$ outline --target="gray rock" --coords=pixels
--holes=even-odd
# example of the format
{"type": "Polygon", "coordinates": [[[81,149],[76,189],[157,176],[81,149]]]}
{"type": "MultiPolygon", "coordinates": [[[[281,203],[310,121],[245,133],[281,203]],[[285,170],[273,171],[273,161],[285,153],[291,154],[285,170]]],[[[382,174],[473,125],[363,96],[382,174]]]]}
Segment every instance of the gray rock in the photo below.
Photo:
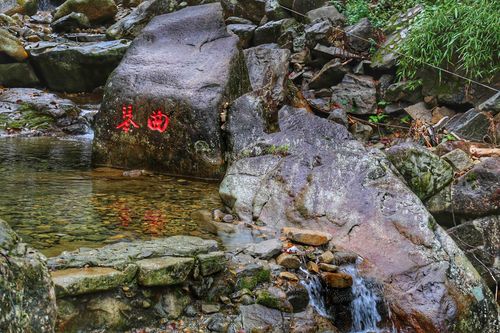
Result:
{"type": "Polygon", "coordinates": [[[28,15],[33,15],[37,12],[38,8],[38,4],[39,0],[3,0],[0,6],[0,13],[2,13],[10,16],[15,14],[28,15]]]}
{"type": "Polygon", "coordinates": [[[56,20],[51,24],[52,29],[56,32],[67,32],[72,31],[77,29],[88,28],[92,25],[89,20],[85,14],[73,12],[56,20]]]}
{"type": "Polygon", "coordinates": [[[238,47],[238,38],[227,32],[224,23],[220,3],[189,7],[173,13],[155,17],[132,44],[123,60],[110,77],[106,86],[104,99],[96,119],[93,159],[96,164],[117,166],[129,168],[147,168],[173,174],[218,179],[224,174],[223,144],[220,128],[220,116],[226,104],[248,91],[249,83],[242,55],[238,47]],[[128,132],[116,127],[121,123],[120,114],[124,104],[133,108],[133,118],[137,125],[128,132]],[[157,130],[149,130],[148,121],[158,111],[162,113],[157,130]]]}
{"type": "Polygon", "coordinates": [[[127,38],[132,38],[137,37],[145,26],[150,22],[153,17],[175,11],[181,8],[185,2],[180,2],[176,0],[145,0],[128,15],[118,21],[106,30],[108,36],[114,39],[127,38]]]}
{"type": "Polygon", "coordinates": [[[278,21],[271,21],[263,25],[258,27],[255,31],[254,38],[254,44],[257,45],[263,44],[278,43],[282,35],[286,33],[286,31],[294,27],[297,23],[294,19],[290,18],[286,18],[278,21]]]}
{"type": "Polygon", "coordinates": [[[486,159],[479,164],[475,166],[467,173],[459,178],[452,188],[453,201],[453,211],[457,214],[463,214],[473,216],[479,216],[493,214],[497,214],[500,210],[500,157],[492,157],[486,159]]]}
{"type": "Polygon", "coordinates": [[[37,251],[25,245],[5,221],[0,220],[0,295],[0,332],[54,332],[56,317],[56,302],[54,288],[46,264],[46,258],[37,251]]]}
{"type": "Polygon", "coordinates": [[[261,22],[266,13],[266,0],[222,0],[221,3],[224,10],[226,16],[235,16],[244,18],[250,20],[258,25],[261,22]]]}
{"type": "Polygon", "coordinates": [[[308,18],[311,22],[318,20],[328,20],[336,26],[341,26],[345,23],[346,19],[342,14],[338,12],[337,8],[334,6],[324,6],[319,8],[311,10],[306,14],[308,18]]]}
{"type": "Polygon", "coordinates": [[[251,85],[253,90],[262,90],[262,94],[276,103],[282,102],[286,93],[285,87],[289,69],[289,63],[290,51],[285,49],[273,48],[262,45],[245,50],[244,53],[251,85]]]}
{"type": "MultiPolygon", "coordinates": [[[[452,327],[456,319],[465,320],[476,330],[495,330],[498,311],[492,294],[462,252],[447,234],[438,226],[415,194],[411,192],[392,170],[391,164],[383,154],[376,150],[367,150],[361,143],[352,140],[344,127],[308,113],[304,110],[285,107],[279,113],[280,132],[270,134],[254,144],[255,154],[242,157],[230,166],[220,188],[220,194],[225,204],[244,221],[253,222],[277,230],[288,225],[328,231],[333,235],[332,243],[336,246],[357,253],[372,264],[364,270],[364,276],[384,286],[384,298],[403,319],[412,316],[416,321],[398,320],[396,325],[413,329],[424,326],[435,331],[467,331],[452,327]],[[280,146],[288,143],[288,155],[282,156],[264,153],[266,145],[280,146]],[[463,296],[451,297],[451,289],[463,296]],[[388,257],[380,253],[392,253],[388,257]],[[452,310],[443,312],[443,307],[452,310]]],[[[266,318],[270,317],[271,310],[266,309],[266,318]]]]}
{"type": "Polygon", "coordinates": [[[206,254],[201,254],[197,256],[200,272],[202,276],[208,276],[223,271],[226,267],[226,262],[225,253],[220,251],[213,252],[206,254]]]}
{"type": "Polygon", "coordinates": [[[0,56],[6,55],[12,59],[19,62],[23,61],[29,57],[23,46],[20,40],[6,29],[0,28],[0,56]]]}
{"type": "Polygon", "coordinates": [[[323,66],[323,67],[319,72],[314,75],[309,84],[309,87],[313,89],[329,88],[338,84],[342,81],[345,75],[349,72],[349,68],[343,65],[339,59],[334,59],[329,62],[323,66]]]}
{"type": "Polygon", "coordinates": [[[388,158],[401,174],[410,188],[422,199],[426,199],[437,193],[452,181],[453,177],[453,170],[449,163],[439,157],[420,145],[409,143],[404,143],[392,147],[386,151],[388,158]]]}
{"type": "Polygon", "coordinates": [[[278,0],[279,4],[301,14],[305,14],[312,10],[322,7],[326,4],[326,0],[303,0],[299,1],[293,0],[278,0]]]}
{"type": "Polygon", "coordinates": [[[490,126],[490,122],[487,116],[483,112],[478,112],[474,109],[470,109],[470,110],[464,113],[460,113],[456,115],[452,118],[445,124],[445,128],[450,131],[458,135],[462,139],[482,142],[489,134],[490,126]]]}
{"type": "Polygon", "coordinates": [[[373,127],[367,124],[359,123],[361,122],[357,122],[350,126],[349,129],[350,133],[352,134],[355,139],[362,141],[368,141],[371,137],[373,135],[374,131],[373,127]]]}
{"type": "Polygon", "coordinates": [[[498,250],[498,244],[500,244],[500,216],[496,215],[490,216],[469,221],[448,229],[449,235],[453,238],[466,254],[469,259],[487,283],[492,291],[498,286],[496,282],[500,280],[500,268],[498,264],[500,258],[500,254],[498,250]]]}
{"type": "Polygon", "coordinates": [[[255,257],[266,260],[272,259],[276,256],[281,253],[283,245],[279,239],[269,239],[253,245],[249,246],[245,251],[249,254],[255,257]]]}
{"type": "Polygon", "coordinates": [[[441,157],[445,160],[457,171],[463,171],[470,168],[474,165],[471,158],[470,157],[467,153],[462,150],[457,148],[446,154],[442,156],[441,157]]]}
{"type": "Polygon", "coordinates": [[[103,42],[107,40],[107,38],[105,34],[101,34],[77,33],[69,33],[64,35],[65,38],[72,41],[77,42],[81,42],[85,43],[92,42],[103,42]]]}
{"type": "Polygon", "coordinates": [[[385,101],[392,102],[398,102],[403,101],[413,103],[417,103],[422,100],[422,96],[421,92],[422,86],[412,81],[399,81],[401,82],[396,82],[388,86],[384,91],[382,96],[385,101]]]}
{"type": "Polygon", "coordinates": [[[40,84],[39,80],[32,68],[28,63],[13,63],[9,64],[0,64],[0,85],[7,87],[32,87],[36,86],[40,84]]]}
{"type": "Polygon", "coordinates": [[[270,20],[275,21],[290,17],[291,13],[284,8],[279,5],[279,1],[277,0],[266,0],[266,5],[265,9],[266,13],[266,17],[270,20]]]}
{"type": "Polygon", "coordinates": [[[195,262],[193,258],[171,257],[161,257],[157,258],[145,259],[136,262],[139,269],[137,280],[140,285],[147,286],[166,286],[178,284],[184,282],[193,268],[195,262]]]}
{"type": "Polygon", "coordinates": [[[110,290],[116,288],[122,284],[129,282],[134,278],[137,268],[133,266],[130,266],[123,272],[110,268],[101,267],[79,268],[75,268],[55,271],[51,273],[52,279],[54,283],[57,297],[72,296],[84,294],[93,293],[110,290]]]}
{"type": "Polygon", "coordinates": [[[478,107],[478,111],[483,112],[490,112],[494,115],[498,114],[500,111],[500,92],[498,92],[487,100],[479,105],[478,107]]]}
{"type": "Polygon", "coordinates": [[[316,44],[320,43],[329,45],[331,36],[334,32],[334,28],[331,22],[327,21],[319,21],[305,27],[305,34],[306,44],[309,48],[313,48],[316,44]]]}
{"type": "Polygon", "coordinates": [[[272,333],[282,333],[289,332],[289,327],[283,325],[286,325],[282,319],[282,313],[278,310],[269,308],[259,304],[254,304],[250,305],[244,305],[240,306],[241,318],[243,328],[246,332],[259,331],[257,330],[266,331],[272,333]]]}
{"type": "Polygon", "coordinates": [[[362,18],[359,22],[352,26],[346,27],[346,36],[348,45],[353,51],[358,52],[367,52],[373,44],[369,41],[372,37],[373,32],[373,28],[368,18],[362,18]]]}
{"type": "Polygon", "coordinates": [[[72,42],[60,44],[50,42],[37,44],[28,48],[31,56],[31,62],[49,88],[57,91],[74,92],[91,91],[99,86],[104,85],[109,75],[115,68],[119,64],[129,45],[129,41],[113,41],[81,44],[72,42]]]}
{"type": "Polygon", "coordinates": [[[162,317],[170,319],[176,319],[180,317],[183,312],[191,302],[191,298],[180,290],[176,289],[168,292],[162,295],[159,301],[154,308],[157,313],[162,317]]]}
{"type": "Polygon", "coordinates": [[[425,102],[419,102],[419,103],[411,105],[403,109],[415,120],[418,120],[426,124],[431,124],[432,122],[432,110],[427,108],[425,102]]]}
{"type": "Polygon", "coordinates": [[[49,266],[54,269],[75,268],[80,268],[88,265],[92,267],[98,266],[103,267],[112,267],[118,269],[123,269],[129,264],[141,259],[168,256],[191,257],[193,258],[200,254],[204,254],[218,250],[216,241],[210,240],[204,240],[197,237],[183,236],[174,236],[166,238],[162,238],[149,241],[138,241],[130,243],[118,243],[102,247],[98,249],[90,249],[86,250],[82,249],[71,252],[64,252],[60,255],[49,259],[49,266]]]}
{"type": "Polygon", "coordinates": [[[338,124],[340,124],[347,127],[348,125],[348,119],[347,114],[343,109],[339,108],[333,108],[335,109],[331,110],[328,116],[328,120],[330,120],[338,124]]]}
{"type": "Polygon", "coordinates": [[[340,84],[332,88],[332,101],[341,106],[346,112],[356,114],[371,114],[375,113],[377,108],[376,93],[376,88],[375,83],[372,77],[362,75],[346,74],[340,84]]]}
{"type": "Polygon", "coordinates": [[[257,27],[256,25],[250,24],[231,24],[227,26],[227,29],[235,34],[239,37],[241,43],[241,47],[246,48],[250,47],[252,40],[253,40],[254,32],[257,27]]]}
{"type": "Polygon", "coordinates": [[[117,7],[114,0],[66,0],[62,5],[57,8],[53,16],[53,20],[57,20],[63,17],[72,13],[72,12],[84,14],[92,23],[99,23],[108,21],[114,18],[114,17],[117,12],[117,7]]]}
{"type": "Polygon", "coordinates": [[[91,327],[106,327],[107,330],[114,330],[121,331],[129,323],[131,308],[128,304],[121,300],[110,297],[104,297],[100,298],[95,298],[90,300],[87,305],[86,309],[88,313],[89,320],[85,323],[91,327]]]}
{"type": "Polygon", "coordinates": [[[212,332],[218,332],[222,333],[227,332],[228,326],[229,324],[226,316],[220,313],[217,313],[209,318],[207,325],[207,328],[212,332]]]}

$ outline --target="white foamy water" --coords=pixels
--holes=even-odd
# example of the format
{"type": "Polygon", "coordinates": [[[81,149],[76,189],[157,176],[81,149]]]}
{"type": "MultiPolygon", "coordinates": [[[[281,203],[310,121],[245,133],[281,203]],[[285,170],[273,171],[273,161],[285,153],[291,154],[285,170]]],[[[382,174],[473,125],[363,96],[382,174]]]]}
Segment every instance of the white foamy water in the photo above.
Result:
{"type": "Polygon", "coordinates": [[[311,305],[319,315],[327,318],[331,318],[329,312],[326,307],[324,299],[324,291],[320,279],[317,275],[310,274],[307,270],[301,267],[300,269],[306,276],[306,280],[301,280],[301,284],[307,289],[311,305]]]}
{"type": "Polygon", "coordinates": [[[372,290],[368,288],[363,278],[359,276],[358,271],[355,265],[351,265],[344,268],[343,271],[353,277],[353,287],[352,285],[353,300],[351,303],[352,326],[351,333],[377,333],[382,331],[378,328],[378,324],[381,320],[381,317],[377,309],[377,303],[380,299],[372,290]]]}

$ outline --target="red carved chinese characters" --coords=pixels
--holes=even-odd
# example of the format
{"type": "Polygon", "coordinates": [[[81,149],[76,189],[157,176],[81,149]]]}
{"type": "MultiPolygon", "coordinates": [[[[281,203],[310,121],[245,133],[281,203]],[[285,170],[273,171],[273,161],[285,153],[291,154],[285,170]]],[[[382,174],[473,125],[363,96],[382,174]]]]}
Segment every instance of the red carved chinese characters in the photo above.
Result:
{"type": "Polygon", "coordinates": [[[170,119],[169,118],[166,114],[163,114],[161,110],[157,110],[151,115],[150,116],[148,120],[148,127],[149,129],[154,131],[158,131],[161,133],[165,132],[169,124],[170,119]]]}
{"type": "Polygon", "coordinates": [[[128,132],[129,132],[131,126],[136,127],[134,128],[139,128],[139,126],[132,120],[133,116],[132,112],[133,112],[132,104],[127,106],[123,105],[122,110],[122,116],[123,122],[115,128],[120,129],[127,133],[128,132]]]}

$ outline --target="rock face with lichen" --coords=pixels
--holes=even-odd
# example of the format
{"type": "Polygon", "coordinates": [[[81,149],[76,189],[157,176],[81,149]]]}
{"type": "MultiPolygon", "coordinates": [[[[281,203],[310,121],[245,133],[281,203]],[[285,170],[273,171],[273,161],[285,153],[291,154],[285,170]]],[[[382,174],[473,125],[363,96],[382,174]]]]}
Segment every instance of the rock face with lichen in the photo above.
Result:
{"type": "Polygon", "coordinates": [[[46,265],[45,257],[35,250],[24,244],[14,232],[4,221],[0,220],[0,331],[8,333],[23,332],[50,332],[54,330],[56,310],[54,287],[46,265]]]}
{"type": "Polygon", "coordinates": [[[122,62],[109,79],[105,89],[104,101],[96,118],[96,127],[93,152],[96,164],[130,168],[147,168],[167,173],[206,178],[221,178],[225,169],[223,154],[224,146],[220,129],[220,115],[226,102],[230,102],[248,89],[249,80],[241,53],[237,45],[238,38],[227,33],[220,4],[213,4],[192,7],[154,18],[130,47],[122,62]],[[128,132],[116,127],[127,118],[122,112],[123,105],[132,107],[133,124],[128,132]],[[156,127],[150,123],[158,112],[162,114],[156,127]]]}
{"type": "Polygon", "coordinates": [[[390,162],[380,151],[367,149],[359,142],[352,140],[345,127],[315,116],[301,109],[285,107],[279,113],[280,131],[263,137],[247,147],[229,169],[220,187],[220,194],[225,204],[244,221],[262,224],[277,230],[285,226],[302,227],[329,232],[336,247],[358,253],[364,260],[360,267],[362,274],[383,286],[385,299],[391,310],[391,318],[398,329],[421,332],[494,332],[498,324],[498,309],[492,294],[464,254],[442,228],[438,226],[418,198],[395,173],[390,162]]]}

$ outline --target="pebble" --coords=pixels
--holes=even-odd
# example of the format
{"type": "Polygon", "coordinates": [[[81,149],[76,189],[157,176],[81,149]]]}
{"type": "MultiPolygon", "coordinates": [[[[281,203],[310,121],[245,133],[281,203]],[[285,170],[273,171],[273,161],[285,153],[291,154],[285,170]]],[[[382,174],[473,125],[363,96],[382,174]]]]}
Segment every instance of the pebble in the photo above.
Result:
{"type": "Polygon", "coordinates": [[[228,223],[232,223],[234,221],[234,217],[232,216],[233,215],[227,214],[223,217],[222,222],[228,223]]]}
{"type": "Polygon", "coordinates": [[[220,305],[216,304],[202,304],[201,308],[203,313],[208,314],[215,313],[220,311],[220,305]]]}

